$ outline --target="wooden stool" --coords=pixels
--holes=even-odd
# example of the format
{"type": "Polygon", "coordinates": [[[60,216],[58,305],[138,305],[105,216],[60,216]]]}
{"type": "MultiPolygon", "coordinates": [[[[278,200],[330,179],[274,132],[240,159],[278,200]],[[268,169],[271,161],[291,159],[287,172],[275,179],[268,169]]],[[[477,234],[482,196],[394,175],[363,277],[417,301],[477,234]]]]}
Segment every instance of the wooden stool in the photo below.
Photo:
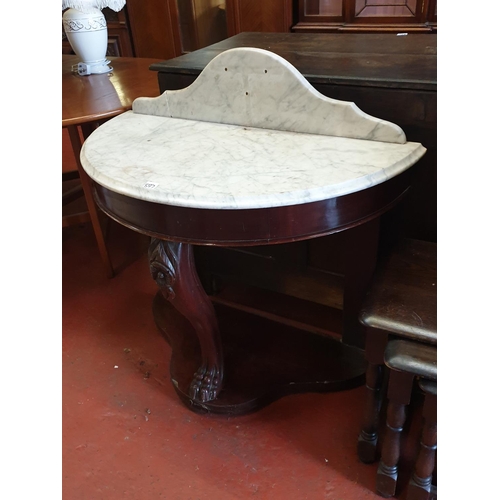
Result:
{"type": "Polygon", "coordinates": [[[384,361],[389,370],[388,399],[386,429],[382,445],[381,458],[378,469],[376,488],[378,493],[385,497],[393,496],[396,492],[398,472],[398,464],[400,456],[400,438],[406,418],[406,407],[410,404],[413,385],[415,377],[420,377],[426,380],[420,384],[426,395],[424,406],[424,418],[426,419],[421,438],[420,450],[409,491],[409,500],[428,500],[431,484],[437,438],[436,411],[436,395],[435,382],[437,378],[437,350],[435,346],[402,340],[392,340],[387,345],[384,361]]]}
{"type": "Polygon", "coordinates": [[[435,243],[408,239],[402,239],[394,249],[381,258],[369,291],[360,313],[360,321],[366,328],[365,356],[367,361],[366,380],[366,398],[361,430],[358,440],[358,455],[361,461],[369,464],[377,459],[378,425],[382,398],[384,373],[384,353],[389,339],[401,338],[431,344],[437,344],[437,263],[435,243]]]}

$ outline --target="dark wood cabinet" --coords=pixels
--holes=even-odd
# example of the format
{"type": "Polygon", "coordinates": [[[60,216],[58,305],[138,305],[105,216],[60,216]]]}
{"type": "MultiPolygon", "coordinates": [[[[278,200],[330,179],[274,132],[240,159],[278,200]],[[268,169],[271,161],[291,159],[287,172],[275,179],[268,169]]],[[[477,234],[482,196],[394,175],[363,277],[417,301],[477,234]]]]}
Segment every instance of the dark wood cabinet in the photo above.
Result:
{"type": "Polygon", "coordinates": [[[226,0],[177,0],[178,15],[182,49],[182,53],[185,53],[202,48],[227,38],[227,19],[226,0]]]}
{"type": "Polygon", "coordinates": [[[228,36],[233,36],[242,32],[290,32],[293,24],[292,0],[226,0],[228,36]]]}
{"type": "Polygon", "coordinates": [[[166,59],[175,57],[182,54],[182,50],[177,5],[176,0],[149,0],[145,2],[142,0],[127,0],[127,9],[129,17],[131,33],[136,57],[166,59]]]}
{"type": "Polygon", "coordinates": [[[126,8],[118,12],[115,12],[107,7],[103,12],[107,20],[108,28],[108,50],[107,55],[113,57],[133,57],[134,53],[130,31],[130,28],[128,18],[128,12],[126,8]]]}
{"type": "Polygon", "coordinates": [[[293,31],[312,32],[329,32],[342,31],[365,32],[431,32],[437,30],[437,0],[298,0],[298,23],[293,27],[293,31]]]}

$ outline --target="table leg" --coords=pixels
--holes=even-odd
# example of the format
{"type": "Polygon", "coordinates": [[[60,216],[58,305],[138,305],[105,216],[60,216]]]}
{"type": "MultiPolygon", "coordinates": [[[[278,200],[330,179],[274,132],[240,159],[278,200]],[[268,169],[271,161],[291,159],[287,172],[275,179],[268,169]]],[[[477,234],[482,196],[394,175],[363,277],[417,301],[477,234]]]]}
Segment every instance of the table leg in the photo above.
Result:
{"type": "Polygon", "coordinates": [[[345,233],[349,240],[346,244],[344,291],[342,342],[347,345],[364,349],[365,339],[365,331],[359,320],[359,313],[377,262],[379,237],[380,219],[378,217],[370,221],[350,229],[345,233]]]}
{"type": "Polygon", "coordinates": [[[189,398],[198,403],[204,403],[215,400],[222,386],[223,374],[223,364],[222,347],[219,328],[214,309],[199,280],[195,266],[192,246],[186,243],[172,242],[156,239],[152,239],[149,251],[149,262],[151,275],[158,285],[164,298],[170,302],[193,326],[200,345],[201,355],[201,364],[194,375],[189,387],[189,398]]]}
{"type": "Polygon", "coordinates": [[[83,168],[80,161],[80,154],[82,143],[77,126],[68,126],[68,131],[80,178],[83,189],[86,202],[97,243],[101,259],[105,267],[107,277],[111,279],[114,275],[114,272],[106,246],[103,232],[101,226],[96,205],[93,198],[90,180],[83,168]]]}

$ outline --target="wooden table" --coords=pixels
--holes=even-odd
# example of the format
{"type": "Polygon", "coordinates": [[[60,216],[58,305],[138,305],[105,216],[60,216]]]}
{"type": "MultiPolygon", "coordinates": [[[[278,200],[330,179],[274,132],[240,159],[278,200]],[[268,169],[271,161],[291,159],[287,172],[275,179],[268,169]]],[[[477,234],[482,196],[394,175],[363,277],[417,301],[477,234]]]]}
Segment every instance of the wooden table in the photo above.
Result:
{"type": "Polygon", "coordinates": [[[150,271],[160,290],[154,302],[155,321],[172,345],[171,378],[180,397],[190,409],[222,413],[244,413],[291,392],[336,390],[362,382],[364,371],[361,334],[344,323],[342,342],[290,329],[283,331],[275,323],[264,325],[247,316],[221,326],[216,313],[198,278],[193,252],[193,246],[248,247],[304,241],[345,230],[352,242],[344,294],[349,304],[363,294],[377,257],[378,218],[404,198],[409,188],[409,168],[426,153],[421,144],[408,141],[399,126],[367,115],[350,103],[332,100],[318,94],[292,65],[269,51],[241,48],[225,52],[211,62],[191,87],[180,91],[166,92],[156,99],[136,99],[133,110],[111,120],[90,135],[82,150],[82,163],[93,182],[97,204],[117,222],[153,238],[149,251],[150,271]]]}
{"type": "Polygon", "coordinates": [[[80,152],[82,144],[79,127],[85,140],[100,123],[119,114],[131,109],[132,103],[137,97],[144,96],[154,97],[159,95],[158,85],[156,75],[149,70],[151,64],[157,62],[155,59],[116,57],[109,58],[113,69],[111,73],[99,75],[80,76],[72,71],[72,66],[78,63],[78,56],[62,55],[62,127],[67,128],[81,181],[100,255],[108,277],[112,277],[114,272],[110,257],[107,250],[104,236],[88,178],[80,163],[80,152]]]}

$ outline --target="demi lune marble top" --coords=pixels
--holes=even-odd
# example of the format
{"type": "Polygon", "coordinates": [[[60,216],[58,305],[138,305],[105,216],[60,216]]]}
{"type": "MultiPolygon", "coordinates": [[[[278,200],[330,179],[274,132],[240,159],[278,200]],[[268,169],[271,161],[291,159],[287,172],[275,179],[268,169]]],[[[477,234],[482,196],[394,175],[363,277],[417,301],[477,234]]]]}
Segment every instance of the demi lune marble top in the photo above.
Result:
{"type": "Polygon", "coordinates": [[[254,48],[237,48],[223,52],[210,62],[192,85],[183,90],[167,91],[157,98],[139,98],[134,101],[132,110],[110,120],[94,131],[84,144],[81,154],[83,168],[94,181],[110,190],[133,198],[175,206],[211,209],[241,209],[266,208],[315,202],[356,192],[381,183],[403,172],[419,160],[427,150],[420,144],[406,141],[405,133],[397,125],[367,115],[352,103],[327,98],[314,89],[292,65],[274,53],[254,48]]]}

